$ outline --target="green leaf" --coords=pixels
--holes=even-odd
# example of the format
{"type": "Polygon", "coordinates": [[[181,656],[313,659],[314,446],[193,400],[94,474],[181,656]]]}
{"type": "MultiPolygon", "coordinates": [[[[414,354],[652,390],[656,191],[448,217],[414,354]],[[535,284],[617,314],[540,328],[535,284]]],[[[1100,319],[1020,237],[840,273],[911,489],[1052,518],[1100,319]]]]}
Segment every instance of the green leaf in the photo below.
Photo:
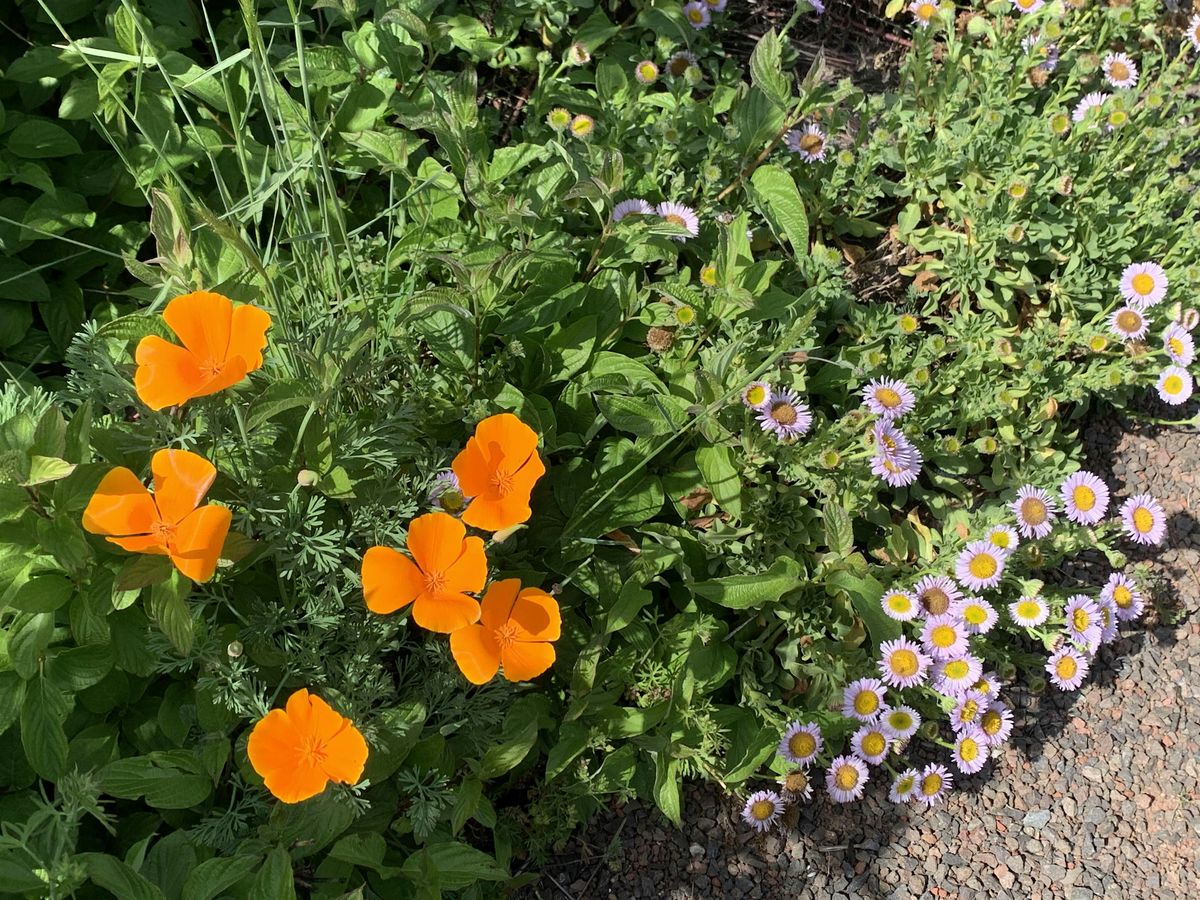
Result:
{"type": "Polygon", "coordinates": [[[119,593],[139,591],[143,588],[158,584],[170,578],[174,569],[169,557],[155,554],[139,554],[129,558],[123,565],[116,577],[114,584],[114,591],[119,593]]]}
{"type": "Polygon", "coordinates": [[[21,677],[27,680],[31,679],[38,673],[42,657],[52,638],[54,627],[54,613],[37,613],[19,616],[9,629],[8,646],[8,653],[14,669],[21,677]]]}
{"type": "Polygon", "coordinates": [[[492,856],[466,844],[458,842],[447,842],[433,844],[410,855],[405,861],[402,871],[407,878],[417,884],[422,884],[431,876],[437,887],[448,890],[460,889],[480,881],[503,881],[509,879],[509,875],[492,856]]]}
{"type": "Polygon", "coordinates": [[[31,578],[20,587],[10,602],[12,607],[24,612],[35,613],[49,613],[59,608],[69,601],[74,591],[74,586],[70,580],[60,575],[40,575],[31,578]]]}
{"type": "Polygon", "coordinates": [[[800,586],[801,566],[789,557],[781,557],[767,570],[761,574],[728,576],[695,584],[692,589],[697,595],[730,609],[757,608],[777,600],[785,593],[800,586]]]}
{"type": "Polygon", "coordinates": [[[685,403],[681,399],[665,395],[655,395],[648,399],[617,395],[599,395],[595,400],[606,420],[616,429],[644,437],[668,434],[678,431],[688,420],[685,403]]]}
{"type": "Polygon", "coordinates": [[[53,782],[65,774],[68,751],[68,744],[63,725],[69,709],[68,701],[61,691],[43,677],[31,682],[21,709],[20,720],[21,740],[28,763],[38,775],[53,782]]]}
{"type": "Polygon", "coordinates": [[[741,491],[742,487],[740,473],[734,464],[732,450],[727,446],[719,445],[700,446],[695,455],[697,466],[704,478],[706,487],[712,492],[714,500],[727,512],[736,519],[742,512],[741,491]]]}
{"type": "Polygon", "coordinates": [[[382,835],[357,833],[343,837],[331,849],[329,854],[331,858],[373,870],[386,878],[399,873],[399,868],[384,865],[383,860],[387,850],[387,844],[382,835]]]}
{"type": "Polygon", "coordinates": [[[780,166],[769,164],[758,167],[750,179],[765,208],[764,214],[776,230],[786,236],[797,256],[808,254],[809,229],[806,211],[798,189],[792,176],[780,166]]]}
{"type": "Polygon", "coordinates": [[[99,96],[97,80],[87,76],[74,79],[63,97],[58,110],[58,118],[65,120],[89,119],[99,107],[99,96]]]}
{"type": "Polygon", "coordinates": [[[216,857],[200,863],[189,875],[182,891],[182,900],[212,900],[220,895],[256,868],[259,862],[259,857],[244,854],[230,857],[216,857]]]}
{"type": "Polygon", "coordinates": [[[170,580],[155,584],[151,588],[148,607],[148,611],[180,655],[186,656],[190,653],[194,639],[194,623],[191,611],[184,599],[190,591],[191,584],[183,575],[173,571],[170,580]]]}
{"type": "Polygon", "coordinates": [[[657,752],[655,760],[655,776],[654,793],[655,801],[660,809],[677,827],[681,826],[682,818],[682,800],[677,761],[670,756],[670,743],[669,738],[657,752]]]}
{"type": "Polygon", "coordinates": [[[295,900],[296,896],[291,858],[285,848],[276,845],[267,855],[251,887],[248,900],[295,900]]]}
{"type": "Polygon", "coordinates": [[[24,512],[30,508],[30,494],[20,486],[14,484],[0,483],[0,522],[6,522],[20,517],[24,512]]]}
{"type": "Polygon", "coordinates": [[[759,40],[751,54],[749,62],[752,83],[756,87],[777,106],[786,106],[790,99],[789,81],[783,74],[781,56],[781,44],[776,31],[772,28],[759,40]]]}
{"type": "Polygon", "coordinates": [[[115,319],[102,325],[96,332],[97,337],[125,341],[134,341],[150,335],[156,335],[167,340],[174,340],[174,335],[165,325],[161,317],[156,315],[134,314],[115,319]]]}
{"type": "Polygon", "coordinates": [[[19,157],[30,159],[75,156],[82,152],[78,142],[67,130],[47,120],[38,118],[26,118],[8,136],[8,148],[10,152],[19,157]]]}
{"type": "Polygon", "coordinates": [[[469,818],[476,813],[482,794],[482,783],[479,779],[469,778],[463,781],[458,791],[451,814],[451,830],[454,837],[459,834],[469,818]]]}
{"type": "Polygon", "coordinates": [[[203,802],[212,792],[212,783],[203,771],[202,762],[188,751],[153,752],[146,756],[131,757],[115,761],[100,771],[100,782],[103,790],[112,796],[128,799],[138,799],[144,796],[146,804],[159,809],[187,809],[203,802]]]}
{"type": "Polygon", "coordinates": [[[551,781],[563,772],[586,748],[589,742],[589,728],[581,722],[573,721],[560,725],[558,729],[558,741],[547,753],[545,781],[551,781]]]}
{"type": "Polygon", "coordinates": [[[288,410],[308,405],[313,399],[313,388],[298,380],[284,380],[271,383],[254,401],[250,409],[246,423],[249,432],[254,433],[264,424],[276,416],[288,410]]]}
{"type": "Polygon", "coordinates": [[[826,544],[830,551],[840,556],[845,556],[853,551],[853,527],[848,513],[841,505],[834,502],[828,502],[824,507],[822,513],[825,529],[825,538],[826,544]]]}
{"type": "Polygon", "coordinates": [[[121,900],[166,900],[160,889],[126,863],[109,855],[98,853],[83,853],[75,856],[73,860],[84,863],[90,879],[97,885],[121,900]]]}
{"type": "Polygon", "coordinates": [[[900,624],[886,615],[883,611],[880,600],[884,592],[884,586],[870,575],[858,575],[848,570],[837,570],[827,574],[824,578],[827,592],[844,591],[849,597],[856,613],[862,620],[872,641],[877,644],[899,637],[901,633],[900,624]]]}
{"type": "Polygon", "coordinates": [[[583,369],[587,364],[597,337],[597,316],[586,316],[553,333],[544,345],[552,361],[553,367],[550,377],[551,382],[565,380],[583,369]]]}
{"type": "Polygon", "coordinates": [[[76,469],[75,465],[59,458],[35,455],[31,457],[30,472],[24,483],[26,487],[59,480],[68,476],[76,469]]]}
{"type": "Polygon", "coordinates": [[[653,596],[649,590],[635,581],[628,581],[622,586],[615,603],[610,607],[606,620],[605,633],[611,633],[621,630],[634,620],[638,612],[652,601],[653,596]]]}
{"type": "Polygon", "coordinates": [[[547,704],[545,698],[538,694],[516,701],[506,717],[503,736],[500,743],[488,750],[481,761],[478,774],[481,779],[486,780],[512,770],[528,755],[536,742],[540,717],[544,714],[547,704]]]}
{"type": "Polygon", "coordinates": [[[26,683],[15,671],[0,671],[0,736],[17,720],[20,714],[26,691],[26,683]]]}
{"type": "Polygon", "coordinates": [[[113,667],[113,654],[110,644],[97,643],[56,651],[48,659],[46,665],[47,677],[64,692],[72,694],[85,689],[100,681],[113,667]]]}

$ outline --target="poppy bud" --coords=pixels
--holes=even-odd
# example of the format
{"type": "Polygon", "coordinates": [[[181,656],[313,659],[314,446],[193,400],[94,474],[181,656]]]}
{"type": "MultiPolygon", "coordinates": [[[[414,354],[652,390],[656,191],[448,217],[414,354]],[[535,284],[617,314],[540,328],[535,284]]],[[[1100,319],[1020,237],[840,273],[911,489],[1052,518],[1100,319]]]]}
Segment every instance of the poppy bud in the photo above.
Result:
{"type": "Polygon", "coordinates": [[[227,655],[232,659],[238,659],[243,655],[244,649],[242,642],[235,640],[228,644],[227,649],[227,655]]]}
{"type": "Polygon", "coordinates": [[[302,469],[297,474],[296,480],[298,485],[304,487],[311,487],[315,485],[319,479],[318,473],[312,470],[306,469],[302,469]]]}

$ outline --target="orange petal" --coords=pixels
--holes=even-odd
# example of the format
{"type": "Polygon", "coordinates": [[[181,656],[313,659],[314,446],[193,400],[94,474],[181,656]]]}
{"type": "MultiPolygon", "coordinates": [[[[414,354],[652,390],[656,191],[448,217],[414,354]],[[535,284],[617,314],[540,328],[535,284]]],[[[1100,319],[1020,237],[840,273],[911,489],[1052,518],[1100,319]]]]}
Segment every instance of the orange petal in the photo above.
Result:
{"type": "Polygon", "coordinates": [[[154,410],[180,404],[194,397],[206,379],[201,375],[196,357],[186,349],[170,343],[155,335],[149,335],[140,341],[135,353],[135,359],[138,365],[134,378],[135,389],[141,401],[154,410]]]}
{"type": "Polygon", "coordinates": [[[197,508],[216,477],[216,469],[208,460],[190,451],[175,449],[164,449],[156,452],[152,458],[151,467],[155,492],[154,499],[163,521],[176,525],[197,508]]]}
{"type": "Polygon", "coordinates": [[[471,536],[462,541],[460,555],[445,571],[446,589],[453,592],[477,593],[483,589],[487,579],[487,559],[482,538],[471,536]]]}
{"type": "Polygon", "coordinates": [[[164,555],[168,553],[167,549],[162,544],[156,535],[137,535],[125,537],[107,537],[106,540],[128,551],[158,555],[164,555]]]}
{"type": "Polygon", "coordinates": [[[480,608],[477,601],[461,593],[442,592],[435,596],[425,593],[415,599],[412,614],[413,620],[420,626],[430,631],[449,634],[478,621],[480,616],[480,608]]]}
{"type": "Polygon", "coordinates": [[[520,579],[512,578],[493,582],[488,588],[481,601],[481,623],[491,632],[507,623],[519,592],[521,584],[520,579]]]}
{"type": "Polygon", "coordinates": [[[176,297],[168,303],[163,313],[164,320],[180,339],[182,343],[198,360],[225,361],[230,341],[233,308],[231,299],[216,293],[200,291],[176,297]]]}
{"type": "Polygon", "coordinates": [[[517,642],[510,644],[501,650],[501,658],[504,668],[504,675],[507,680],[515,682],[531,680],[546,671],[555,661],[555,652],[553,644],[540,642],[517,642]]]}
{"type": "Polygon", "coordinates": [[[132,471],[123,466],[111,470],[104,476],[84,511],[82,521],[84,529],[95,534],[122,536],[147,534],[158,520],[157,509],[147,489],[132,471]]]}
{"type": "Polygon", "coordinates": [[[407,605],[425,591],[424,575],[411,560],[392,548],[376,546],[368,549],[363,558],[361,577],[366,605],[371,611],[381,614],[388,614],[407,605]]]}
{"type": "Polygon", "coordinates": [[[230,339],[226,355],[228,362],[239,356],[244,361],[246,372],[256,371],[263,364],[262,351],[267,342],[266,333],[271,324],[271,317],[267,311],[252,305],[240,305],[235,308],[232,314],[230,339]]]}
{"type": "Polygon", "coordinates": [[[491,637],[491,629],[477,624],[467,626],[452,632],[449,639],[451,652],[464,676],[473,684],[480,685],[490,681],[498,671],[500,660],[499,647],[491,637]]]}
{"type": "Polygon", "coordinates": [[[473,499],[463,513],[462,521],[471,526],[482,530],[496,532],[527,521],[532,515],[528,495],[511,493],[507,496],[499,499],[491,499],[485,496],[473,499]]]}
{"type": "Polygon", "coordinates": [[[508,461],[511,469],[536,453],[538,438],[537,433],[512,413],[502,413],[484,419],[477,425],[474,436],[489,462],[502,458],[508,461]]]}
{"type": "Polygon", "coordinates": [[[195,582],[204,582],[210,579],[215,571],[218,559],[228,533],[232,515],[229,509],[213,504],[209,504],[194,511],[179,524],[174,539],[174,549],[171,555],[172,561],[182,574],[195,582]]]}
{"type": "Polygon", "coordinates": [[[325,774],[308,760],[304,752],[304,736],[286,712],[277,709],[270,712],[256,724],[248,740],[247,753],[253,768],[262,777],[268,790],[279,799],[288,803],[297,803],[319,794],[325,787],[328,780],[325,774]]]}
{"type": "Polygon", "coordinates": [[[434,512],[417,517],[410,523],[407,538],[407,546],[417,564],[423,572],[446,572],[462,554],[466,530],[462,522],[453,516],[442,512],[434,512]]]}
{"type": "Polygon", "coordinates": [[[246,361],[240,357],[234,357],[225,363],[220,373],[215,377],[205,382],[197,391],[195,396],[209,396],[227,388],[243,380],[246,375],[246,361]]]}
{"type": "Polygon", "coordinates": [[[510,615],[510,621],[521,629],[516,640],[541,642],[554,641],[560,637],[561,627],[561,616],[558,604],[550,595],[538,588],[527,588],[519,593],[510,615]]]}
{"type": "Polygon", "coordinates": [[[465,496],[472,497],[480,496],[493,490],[491,483],[492,471],[480,445],[474,437],[467,440],[466,446],[453,460],[451,467],[465,496]]]}
{"type": "Polygon", "coordinates": [[[343,725],[340,730],[326,740],[324,745],[326,754],[321,767],[330,780],[354,785],[361,779],[368,754],[368,747],[362,735],[348,719],[342,718],[343,725]]]}

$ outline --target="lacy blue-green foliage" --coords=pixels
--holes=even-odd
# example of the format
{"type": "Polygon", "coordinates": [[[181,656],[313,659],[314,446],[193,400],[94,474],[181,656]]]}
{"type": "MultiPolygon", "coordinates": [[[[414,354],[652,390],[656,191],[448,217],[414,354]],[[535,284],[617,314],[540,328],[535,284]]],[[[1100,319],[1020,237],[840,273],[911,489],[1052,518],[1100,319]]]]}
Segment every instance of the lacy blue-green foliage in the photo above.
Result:
{"type": "MultiPolygon", "coordinates": [[[[610,798],[649,797],[677,821],[684,776],[737,787],[766,771],[784,721],[813,717],[834,744],[847,725],[827,710],[845,682],[869,671],[872,647],[896,633],[877,605],[885,586],[944,569],[969,535],[1004,518],[998,499],[1026,481],[1051,487],[1080,463],[1076,424],[1095,397],[1119,403],[1149,387],[1163,360],[1154,343],[1125,348],[1105,328],[1121,269],[1131,260],[1162,260],[1178,300],[1200,285],[1194,180],[1183,162],[1196,143],[1195,60],[1154,19],[1154,4],[1069,11],[1061,19],[1059,70],[1039,85],[1021,39],[1063,11],[1018,19],[1000,2],[954,29],[917,34],[894,91],[870,96],[819,68],[795,76],[788,37],[769,32],[746,61],[721,49],[719,27],[693,32],[674,4],[606,4],[512,0],[482,19],[469,3],[350,2],[231,10],[147,2],[21,4],[34,47],[4,51],[4,178],[21,186],[0,203],[0,345],[10,361],[0,412],[0,889],[25,896],[342,896],[494,896],[521,852],[541,853],[610,798]],[[405,527],[479,419],[510,409],[540,434],[547,468],[526,527],[489,549],[491,573],[554,591],[564,612],[556,666],[533,685],[468,686],[441,642],[365,610],[357,574],[367,546],[403,546],[405,527]],[[213,582],[190,587],[150,557],[133,557],[83,533],[79,517],[99,478],[115,464],[145,472],[151,452],[168,444],[204,454],[220,472],[209,497],[233,509],[235,533],[213,582]],[[235,389],[156,414],[132,391],[132,350],[170,297],[201,287],[270,309],[266,365],[235,389]],[[289,808],[270,799],[245,757],[248,728],[302,685],[350,716],[372,747],[363,783],[289,808]],[[901,426],[926,459],[920,480],[893,491],[872,475],[861,386],[879,376],[905,378],[919,399],[901,426]],[[1138,47],[1142,84],[1117,96],[1131,120],[1111,133],[1077,127],[1058,137],[1050,121],[1095,85],[1096,54],[1118,43],[1138,47]],[[814,410],[813,431],[786,445],[760,428],[738,393],[758,377],[796,389],[814,410]],[[629,197],[688,203],[701,211],[700,236],[687,240],[661,220],[611,222],[613,204],[629,197]],[[801,120],[819,121],[833,141],[824,163],[809,166],[782,146],[783,131],[801,120]],[[557,107],[596,118],[589,141],[555,133],[545,119],[557,107]],[[667,60],[686,49],[700,59],[692,76],[669,76],[667,60]],[[639,86],[632,67],[644,58],[660,64],[659,83],[639,86]]],[[[1085,529],[1064,529],[1011,567],[1032,580],[1081,548],[1121,556],[1085,529]]],[[[994,666],[1040,668],[1025,637],[989,649],[994,666]]]]}

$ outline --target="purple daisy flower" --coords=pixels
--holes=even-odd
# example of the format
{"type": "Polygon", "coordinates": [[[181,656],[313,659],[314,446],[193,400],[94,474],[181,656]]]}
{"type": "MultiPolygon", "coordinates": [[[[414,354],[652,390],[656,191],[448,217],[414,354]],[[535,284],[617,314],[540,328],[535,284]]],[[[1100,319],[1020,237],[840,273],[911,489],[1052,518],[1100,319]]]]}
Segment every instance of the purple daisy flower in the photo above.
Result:
{"type": "Polygon", "coordinates": [[[954,746],[953,755],[954,764],[962,774],[974,774],[981,770],[987,761],[989,744],[981,729],[977,727],[971,727],[959,732],[954,746]]]}
{"type": "Polygon", "coordinates": [[[823,738],[819,727],[815,722],[803,723],[795,721],[789,724],[782,737],[778,749],[779,754],[786,760],[794,765],[807,766],[815,760],[823,746],[823,738]]]}
{"type": "Polygon", "coordinates": [[[1187,28],[1187,36],[1192,45],[1195,50],[1200,51],[1200,12],[1190,19],[1187,28]]]}
{"type": "Polygon", "coordinates": [[[1134,87],[1138,81],[1138,70],[1136,65],[1130,57],[1123,53],[1110,53],[1103,59],[1102,68],[1105,78],[1112,87],[1120,89],[1134,87]]]}
{"type": "Polygon", "coordinates": [[[881,606],[886,615],[895,620],[903,622],[912,620],[919,614],[920,610],[916,596],[910,592],[899,590],[893,590],[884,594],[881,600],[881,606]]]}
{"type": "Polygon", "coordinates": [[[1156,387],[1159,396],[1166,403],[1173,406],[1183,405],[1191,396],[1194,388],[1194,383],[1191,375],[1188,370],[1179,366],[1168,366],[1160,374],[1156,387]]]}
{"type": "Polygon", "coordinates": [[[971,590],[978,591],[993,588],[999,584],[1005,568],[1007,554],[997,548],[986,540],[977,540],[967,544],[956,559],[955,574],[958,582],[971,590]]]}
{"type": "Polygon", "coordinates": [[[944,800],[946,792],[953,788],[953,776],[943,765],[936,763],[930,763],[924,767],[917,780],[917,788],[914,795],[914,799],[922,804],[928,809],[938,804],[944,800]]]}
{"type": "MultiPolygon", "coordinates": [[[[695,210],[683,204],[672,202],[662,202],[656,207],[655,212],[666,221],[686,229],[689,236],[696,237],[699,233],[699,220],[695,210]]],[[[673,240],[684,241],[688,237],[684,235],[674,235],[673,240]]]]}
{"type": "Polygon", "coordinates": [[[742,403],[750,409],[758,411],[765,410],[772,400],[772,389],[768,382],[756,381],[749,384],[741,393],[742,403]]]}
{"type": "Polygon", "coordinates": [[[1102,595],[1095,601],[1100,614],[1100,644],[1112,643],[1117,637],[1119,633],[1119,621],[1116,614],[1116,607],[1113,601],[1102,595]]]}
{"type": "Polygon", "coordinates": [[[931,615],[941,615],[949,612],[951,605],[962,597],[962,593],[952,579],[946,576],[938,575],[922,577],[914,586],[913,591],[922,607],[931,615]]]}
{"type": "Polygon", "coordinates": [[[885,710],[880,721],[880,727],[889,738],[897,740],[907,740],[913,736],[921,725],[922,719],[919,713],[914,709],[908,706],[902,706],[891,707],[885,710]]]}
{"type": "Polygon", "coordinates": [[[812,415],[807,405],[801,401],[799,395],[790,388],[772,389],[770,401],[759,410],[757,417],[763,431],[773,432],[780,440],[794,438],[806,434],[812,426],[812,415]]]}
{"type": "Polygon", "coordinates": [[[1193,338],[1189,331],[1178,323],[1172,322],[1164,331],[1162,337],[1164,350],[1175,365],[1186,367],[1191,365],[1195,359],[1195,347],[1193,338]]]}
{"type": "Polygon", "coordinates": [[[1039,68],[1049,73],[1055,71],[1058,63],[1058,46],[1054,43],[1040,44],[1041,38],[1039,32],[1033,32],[1022,39],[1021,47],[1025,53],[1044,57],[1038,65],[1039,68]]]}
{"type": "Polygon", "coordinates": [[[1056,505],[1049,492],[1029,484],[1020,487],[1015,500],[1009,505],[1017,519],[1018,529],[1025,538],[1042,538],[1049,534],[1053,527],[1053,521],[1056,515],[1056,505]]]}
{"type": "Polygon", "coordinates": [[[1003,684],[997,673],[991,670],[986,670],[980,677],[979,681],[974,685],[973,689],[989,699],[998,696],[999,691],[1003,684]]]}
{"type": "Polygon", "coordinates": [[[912,0],[907,9],[914,17],[916,24],[923,29],[927,29],[939,11],[939,5],[933,0],[912,0]]]}
{"type": "Polygon", "coordinates": [[[787,802],[792,803],[810,800],[812,796],[812,782],[806,771],[798,769],[779,777],[778,782],[781,788],[781,796],[787,802]]]}
{"type": "Polygon", "coordinates": [[[1000,746],[1008,740],[1013,727],[1013,714],[1007,705],[998,700],[993,700],[982,714],[979,721],[979,728],[990,747],[1000,746]]]}
{"type": "Polygon", "coordinates": [[[967,650],[967,636],[965,627],[957,617],[949,614],[931,616],[926,619],[922,628],[921,639],[923,647],[935,660],[943,661],[963,656],[967,650]]]}
{"type": "Polygon", "coordinates": [[[817,124],[811,123],[800,129],[793,129],[786,134],[785,141],[786,145],[791,152],[798,154],[803,161],[811,163],[824,160],[829,141],[824,131],[817,124]]]}
{"type": "Polygon", "coordinates": [[[1070,597],[1064,610],[1065,625],[1068,636],[1077,643],[1088,648],[1089,653],[1094,653],[1100,641],[1102,622],[1099,608],[1093,600],[1085,595],[1075,595],[1070,597]]]}
{"type": "Polygon", "coordinates": [[[1084,121],[1090,110],[1100,108],[1109,99],[1110,95],[1102,92],[1091,92],[1083,97],[1076,106],[1072,112],[1071,117],[1073,122],[1080,123],[1084,121]]]}
{"type": "Polygon", "coordinates": [[[904,487],[914,483],[921,473],[923,460],[919,451],[912,445],[904,450],[896,452],[891,458],[883,454],[876,454],[871,461],[871,469],[874,474],[882,479],[891,487],[904,487]]]}
{"type": "Polygon", "coordinates": [[[873,380],[862,390],[863,402],[872,413],[889,420],[896,419],[915,408],[915,395],[903,381],[887,378],[873,380]]]}
{"type": "Polygon", "coordinates": [[[433,506],[452,515],[460,515],[465,509],[469,498],[464,495],[457,477],[452,471],[447,470],[437,474],[428,494],[428,502],[433,506]]]}
{"type": "Polygon", "coordinates": [[[983,539],[1005,553],[1012,553],[1019,545],[1020,541],[1016,530],[1010,526],[1001,524],[990,528],[985,534],[983,539]]]}
{"type": "Polygon", "coordinates": [[[823,15],[826,10],[823,0],[808,0],[809,4],[817,15],[823,15]]]}
{"type": "Polygon", "coordinates": [[[992,605],[980,597],[968,596],[956,602],[951,609],[951,614],[958,616],[965,626],[969,634],[985,634],[991,630],[998,618],[998,614],[992,605]]]}
{"type": "Polygon", "coordinates": [[[696,30],[701,30],[709,25],[711,21],[711,17],[707,3],[702,0],[692,0],[683,6],[683,12],[686,19],[691,26],[696,30]]]}
{"type": "Polygon", "coordinates": [[[1081,525],[1091,526],[1101,521],[1106,513],[1111,495],[1106,484],[1095,474],[1085,471],[1079,471],[1068,477],[1063,483],[1060,490],[1066,515],[1069,520],[1081,525]]]}
{"type": "Polygon", "coordinates": [[[982,661],[969,653],[938,663],[933,671],[933,680],[935,688],[940,692],[953,697],[963,694],[974,686],[983,674],[982,661]]]}
{"type": "Polygon", "coordinates": [[[1168,277],[1162,266],[1154,262],[1130,263],[1123,271],[1120,280],[1120,291],[1126,302],[1140,309],[1146,309],[1156,305],[1166,298],[1169,281],[1168,277]]]}
{"type": "Polygon", "coordinates": [[[1086,657],[1076,649],[1068,645],[1065,645],[1049,657],[1045,668],[1050,677],[1051,683],[1064,692],[1077,689],[1086,677],[1089,671],[1089,663],[1086,657]]]}
{"type": "Polygon", "coordinates": [[[652,60],[643,60],[636,64],[634,71],[635,77],[638,82],[644,85],[648,85],[656,82],[659,76],[659,68],[652,60]]]}
{"type": "Polygon", "coordinates": [[[726,8],[727,4],[727,0],[705,0],[705,1],[711,12],[723,12],[726,8]]]}
{"type": "Polygon", "coordinates": [[[1118,620],[1123,621],[1130,621],[1139,617],[1144,609],[1144,598],[1133,580],[1121,573],[1113,572],[1109,577],[1100,595],[1111,601],[1115,607],[1118,620]]]}
{"type": "Polygon", "coordinates": [[[882,419],[875,422],[872,429],[871,435],[876,454],[890,460],[895,460],[906,451],[914,449],[912,444],[895,426],[891,420],[882,419]]]}
{"type": "Polygon", "coordinates": [[[957,702],[950,714],[949,719],[952,730],[956,733],[978,725],[983,714],[989,706],[989,699],[983,692],[973,689],[967,691],[957,698],[957,702]]]}
{"type": "Polygon", "coordinates": [[[759,832],[766,832],[777,823],[785,808],[782,799],[775,791],[765,790],[751,794],[747,799],[741,814],[744,821],[759,832]]]}
{"type": "Polygon", "coordinates": [[[638,198],[622,200],[614,208],[612,214],[612,222],[619,222],[629,215],[646,216],[653,215],[655,211],[654,207],[644,199],[638,198]]]}
{"type": "Polygon", "coordinates": [[[890,686],[898,689],[914,687],[924,683],[931,660],[922,652],[919,645],[902,636],[894,640],[885,642],[880,647],[880,658],[878,662],[882,680],[890,686]]]}
{"type": "Polygon", "coordinates": [[[1015,624],[1027,628],[1039,626],[1045,622],[1049,614],[1048,605],[1038,596],[1025,596],[1008,605],[1009,613],[1015,624]]]}
{"type": "Polygon", "coordinates": [[[1166,534],[1166,516],[1162,507],[1152,495],[1145,493],[1130,498],[1120,507],[1120,514],[1127,536],[1137,543],[1145,545],[1156,545],[1161,543],[1166,534]]]}
{"type": "Polygon", "coordinates": [[[1135,306],[1126,306],[1117,310],[1110,316],[1109,325],[1114,334],[1126,341],[1138,340],[1145,336],[1149,326],[1148,318],[1135,306]]]}
{"type": "Polygon", "coordinates": [[[857,729],[851,739],[851,744],[854,754],[870,765],[879,765],[885,760],[890,748],[890,743],[888,737],[882,728],[877,724],[866,724],[857,729]]]}
{"type": "Polygon", "coordinates": [[[826,773],[826,785],[829,796],[837,803],[848,803],[861,798],[869,778],[869,772],[866,765],[854,755],[841,755],[833,759],[826,773]]]}
{"type": "Polygon", "coordinates": [[[920,774],[915,768],[908,768],[897,774],[889,789],[888,799],[895,804],[901,804],[909,802],[917,791],[917,784],[920,774]]]}
{"type": "Polygon", "coordinates": [[[878,679],[870,678],[861,678],[852,682],[845,687],[843,694],[842,715],[866,723],[876,722],[884,706],[884,683],[878,679]]]}

